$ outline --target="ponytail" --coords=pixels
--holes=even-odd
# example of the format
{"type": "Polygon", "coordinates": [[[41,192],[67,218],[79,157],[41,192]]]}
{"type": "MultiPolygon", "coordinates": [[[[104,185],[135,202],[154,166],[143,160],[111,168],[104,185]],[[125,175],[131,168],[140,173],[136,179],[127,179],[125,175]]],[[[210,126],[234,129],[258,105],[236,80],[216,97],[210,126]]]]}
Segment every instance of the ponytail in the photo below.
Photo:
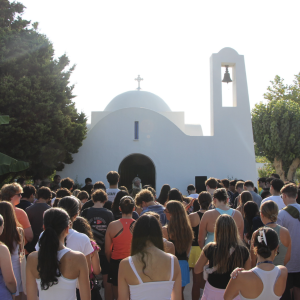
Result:
{"type": "Polygon", "coordinates": [[[39,241],[38,262],[37,268],[41,281],[41,286],[42,290],[46,290],[50,287],[58,283],[58,279],[61,275],[59,268],[60,263],[57,258],[57,254],[59,246],[59,237],[63,231],[68,227],[69,223],[69,217],[67,213],[62,209],[56,208],[51,208],[45,212],[44,219],[44,224],[45,230],[42,235],[39,241]]]}

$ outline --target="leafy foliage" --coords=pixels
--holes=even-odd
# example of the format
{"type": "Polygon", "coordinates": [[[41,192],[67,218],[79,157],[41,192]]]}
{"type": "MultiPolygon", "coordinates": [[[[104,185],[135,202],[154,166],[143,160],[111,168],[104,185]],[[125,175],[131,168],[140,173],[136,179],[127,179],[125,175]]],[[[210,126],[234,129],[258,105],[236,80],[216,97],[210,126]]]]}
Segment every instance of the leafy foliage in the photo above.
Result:
{"type": "Polygon", "coordinates": [[[274,81],[270,81],[272,85],[267,88],[268,92],[264,94],[264,98],[271,101],[274,100],[291,100],[299,104],[300,106],[300,73],[298,73],[295,77],[293,81],[293,84],[290,85],[284,84],[284,79],[277,75],[275,76],[274,81]]]}
{"type": "Polygon", "coordinates": [[[47,177],[57,170],[62,170],[65,164],[72,163],[72,153],[76,153],[86,135],[86,116],[82,113],[78,113],[72,100],[74,98],[73,91],[74,86],[70,86],[69,81],[70,76],[75,66],[68,67],[70,62],[66,54],[54,60],[54,51],[53,46],[45,36],[37,32],[37,23],[33,23],[33,28],[29,28],[30,22],[22,19],[20,15],[24,9],[23,4],[0,0],[0,113],[10,115],[10,123],[2,126],[0,133],[0,151],[7,155],[29,162],[31,167],[26,171],[26,176],[38,175],[47,177]]]}
{"type": "Polygon", "coordinates": [[[256,162],[259,163],[264,163],[264,165],[263,167],[258,169],[258,173],[259,177],[270,177],[271,174],[276,173],[276,172],[272,163],[265,157],[261,156],[257,156],[256,158],[256,162]]]}
{"type": "MultiPolygon", "coordinates": [[[[16,160],[2,153],[0,153],[0,175],[1,175],[13,172],[19,172],[25,170],[29,167],[29,164],[27,162],[19,161],[16,160]]],[[[5,115],[7,116],[0,116],[0,125],[8,124],[9,122],[9,116],[5,115]]]]}
{"type": "MultiPolygon", "coordinates": [[[[260,146],[260,149],[269,161],[273,162],[277,173],[285,180],[285,174],[292,171],[291,170],[292,163],[295,170],[287,177],[293,177],[298,166],[297,163],[300,157],[300,141],[299,137],[300,129],[300,107],[296,102],[288,100],[280,100],[276,99],[264,104],[262,103],[256,104],[252,112],[252,120],[254,139],[256,144],[260,146]]],[[[291,180],[294,178],[289,178],[287,179],[291,180]]]]}

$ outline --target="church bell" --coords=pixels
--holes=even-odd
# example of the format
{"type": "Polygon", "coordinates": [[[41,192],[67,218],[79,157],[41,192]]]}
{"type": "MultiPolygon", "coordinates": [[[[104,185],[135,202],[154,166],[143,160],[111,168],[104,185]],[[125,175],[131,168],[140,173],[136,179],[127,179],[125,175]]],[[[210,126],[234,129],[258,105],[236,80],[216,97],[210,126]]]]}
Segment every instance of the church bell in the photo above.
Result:
{"type": "Polygon", "coordinates": [[[226,69],[223,80],[222,81],[222,82],[226,82],[228,84],[229,82],[233,82],[232,81],[230,77],[230,73],[229,75],[228,68],[230,66],[226,65],[225,64],[226,69]]]}

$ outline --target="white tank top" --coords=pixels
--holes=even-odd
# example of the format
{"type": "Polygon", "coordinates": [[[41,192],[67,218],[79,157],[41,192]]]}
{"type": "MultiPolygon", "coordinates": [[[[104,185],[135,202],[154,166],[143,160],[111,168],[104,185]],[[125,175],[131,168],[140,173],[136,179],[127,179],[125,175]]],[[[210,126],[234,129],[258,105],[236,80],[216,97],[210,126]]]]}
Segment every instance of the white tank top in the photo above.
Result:
{"type": "Polygon", "coordinates": [[[171,257],[171,275],[169,281],[165,281],[149,282],[144,283],[141,279],[135,267],[131,255],[129,258],[129,263],[139,282],[139,285],[129,285],[130,293],[130,299],[133,300],[171,300],[171,295],[173,288],[174,283],[173,279],[174,271],[174,256],[170,255],[171,257]]]}
{"type": "Polygon", "coordinates": [[[265,299],[272,300],[277,300],[281,298],[281,297],[276,295],[274,292],[274,287],[278,278],[279,277],[281,273],[280,269],[276,266],[274,266],[274,269],[270,271],[265,271],[257,267],[256,267],[250,270],[255,273],[261,280],[263,284],[263,290],[261,294],[256,298],[246,298],[241,295],[241,293],[239,294],[241,300],[267,300],[265,299]]]}
{"type": "MultiPolygon", "coordinates": [[[[77,278],[75,279],[68,279],[64,277],[61,275],[58,279],[58,284],[54,285],[50,287],[46,290],[42,290],[41,287],[41,281],[40,279],[36,279],[37,284],[39,293],[39,300],[56,300],[60,299],[69,300],[76,300],[76,288],[77,278]]],[[[58,260],[60,261],[63,256],[68,252],[72,250],[68,248],[64,248],[64,249],[58,251],[57,256],[58,260]]]]}

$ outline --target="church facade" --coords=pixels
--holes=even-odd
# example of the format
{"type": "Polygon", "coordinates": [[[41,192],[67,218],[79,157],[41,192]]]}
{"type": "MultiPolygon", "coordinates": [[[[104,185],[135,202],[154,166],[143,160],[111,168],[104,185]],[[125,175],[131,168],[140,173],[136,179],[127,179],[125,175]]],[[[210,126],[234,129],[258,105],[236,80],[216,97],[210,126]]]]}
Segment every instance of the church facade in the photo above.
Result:
{"type": "Polygon", "coordinates": [[[112,170],[118,171],[120,175],[120,185],[124,185],[131,189],[132,181],[136,176],[141,178],[143,184],[150,184],[156,189],[158,194],[162,185],[168,183],[172,188],[176,187],[185,195],[188,184],[200,184],[206,177],[227,178],[233,178],[256,181],[257,179],[252,128],[244,57],[231,48],[224,48],[218,53],[212,55],[210,60],[211,92],[211,136],[203,136],[201,125],[189,125],[184,123],[184,112],[172,112],[167,104],[159,97],[151,93],[139,90],[126,92],[114,98],[103,111],[92,112],[88,135],[78,153],[73,155],[74,163],[66,165],[63,171],[59,173],[62,177],[77,178],[78,182],[83,183],[86,177],[92,178],[94,182],[101,180],[106,184],[106,174],[112,170]],[[232,70],[233,107],[222,107],[222,87],[221,66],[229,66],[232,70]]]}

